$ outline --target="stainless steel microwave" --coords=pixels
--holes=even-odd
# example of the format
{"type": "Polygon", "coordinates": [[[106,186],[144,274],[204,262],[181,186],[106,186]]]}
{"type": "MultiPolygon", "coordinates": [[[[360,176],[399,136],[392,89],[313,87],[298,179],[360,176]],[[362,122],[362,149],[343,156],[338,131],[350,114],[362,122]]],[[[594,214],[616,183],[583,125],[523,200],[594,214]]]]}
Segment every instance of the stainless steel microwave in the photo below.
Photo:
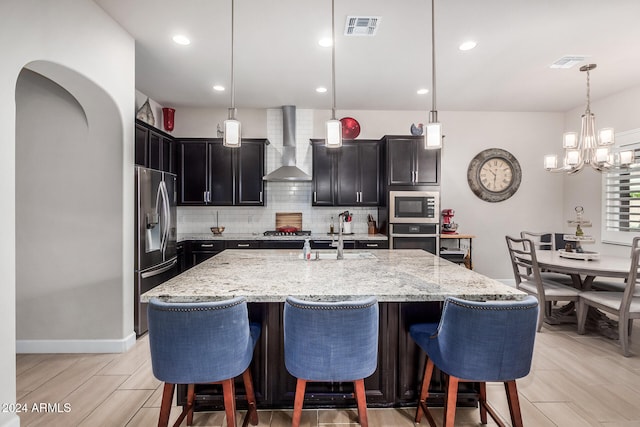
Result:
{"type": "Polygon", "coordinates": [[[389,223],[440,223],[439,206],[439,192],[433,191],[389,191],[389,223]]]}

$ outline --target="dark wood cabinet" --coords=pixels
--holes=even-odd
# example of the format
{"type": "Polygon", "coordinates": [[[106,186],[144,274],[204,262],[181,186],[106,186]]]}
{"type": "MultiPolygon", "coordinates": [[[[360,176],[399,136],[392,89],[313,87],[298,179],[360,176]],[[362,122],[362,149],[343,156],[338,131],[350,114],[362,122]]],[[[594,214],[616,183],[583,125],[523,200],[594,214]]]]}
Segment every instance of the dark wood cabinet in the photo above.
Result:
{"type": "Polygon", "coordinates": [[[268,141],[264,139],[243,139],[241,147],[237,148],[223,147],[221,139],[199,139],[184,139],[177,142],[179,163],[178,167],[179,205],[203,206],[207,205],[214,206],[235,205],[264,206],[264,201],[264,146],[268,141]]]}
{"type": "Polygon", "coordinates": [[[417,185],[438,185],[440,176],[440,159],[441,149],[428,150],[424,148],[422,137],[406,136],[385,136],[384,139],[386,146],[387,168],[387,185],[394,185],[410,186],[417,185]]]}
{"type": "Polygon", "coordinates": [[[185,253],[185,261],[187,269],[192,267],[208,259],[221,252],[225,249],[225,241],[219,240],[211,241],[206,240],[202,241],[190,241],[187,247],[188,249],[185,253]]]}
{"type": "Polygon", "coordinates": [[[327,149],[323,140],[313,140],[313,206],[378,206],[380,202],[382,169],[380,140],[369,140],[344,141],[342,147],[327,149]]]}
{"type": "Polygon", "coordinates": [[[135,163],[150,168],[167,172],[176,173],[176,155],[174,138],[167,134],[139,120],[136,120],[135,135],[135,163]]]}
{"type": "Polygon", "coordinates": [[[356,249],[388,249],[389,245],[388,240],[357,240],[355,246],[356,249]]]}
{"type": "Polygon", "coordinates": [[[333,198],[334,192],[334,164],[333,159],[336,148],[330,149],[324,146],[323,142],[315,141],[312,146],[312,184],[313,192],[312,205],[317,206],[333,206],[334,202],[333,198]]]}

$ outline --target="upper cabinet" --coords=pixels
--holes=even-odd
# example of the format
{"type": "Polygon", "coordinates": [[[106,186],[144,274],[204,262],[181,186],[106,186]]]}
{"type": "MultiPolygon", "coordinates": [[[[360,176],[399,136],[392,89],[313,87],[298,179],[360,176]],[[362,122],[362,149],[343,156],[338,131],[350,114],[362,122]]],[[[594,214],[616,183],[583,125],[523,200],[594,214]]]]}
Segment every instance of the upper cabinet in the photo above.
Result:
{"type": "Polygon", "coordinates": [[[313,206],[378,206],[381,199],[382,160],[381,143],[377,140],[351,140],[343,141],[342,147],[327,149],[324,145],[324,140],[312,140],[313,148],[313,206]]]}
{"type": "Polygon", "coordinates": [[[167,172],[176,173],[175,145],[173,137],[139,120],[136,120],[135,133],[135,164],[167,172]]]}
{"type": "Polygon", "coordinates": [[[431,150],[425,149],[423,143],[424,139],[420,136],[385,136],[387,159],[387,185],[400,185],[404,186],[423,185],[435,185],[439,184],[440,172],[440,159],[441,149],[431,150]]]}
{"type": "Polygon", "coordinates": [[[178,164],[179,205],[206,206],[222,206],[226,205],[243,206],[264,206],[264,201],[264,150],[267,139],[243,139],[241,147],[237,148],[223,147],[221,139],[199,139],[182,139],[177,142],[178,164]]]}

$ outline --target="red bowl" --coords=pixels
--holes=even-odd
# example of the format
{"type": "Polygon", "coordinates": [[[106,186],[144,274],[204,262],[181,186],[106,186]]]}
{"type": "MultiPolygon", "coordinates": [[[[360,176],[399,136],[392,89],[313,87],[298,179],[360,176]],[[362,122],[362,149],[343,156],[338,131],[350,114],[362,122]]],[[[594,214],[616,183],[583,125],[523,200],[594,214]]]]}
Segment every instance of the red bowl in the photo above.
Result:
{"type": "Polygon", "coordinates": [[[346,139],[355,139],[360,133],[360,126],[357,120],[353,118],[349,117],[345,117],[339,120],[342,124],[342,137],[346,139]]]}

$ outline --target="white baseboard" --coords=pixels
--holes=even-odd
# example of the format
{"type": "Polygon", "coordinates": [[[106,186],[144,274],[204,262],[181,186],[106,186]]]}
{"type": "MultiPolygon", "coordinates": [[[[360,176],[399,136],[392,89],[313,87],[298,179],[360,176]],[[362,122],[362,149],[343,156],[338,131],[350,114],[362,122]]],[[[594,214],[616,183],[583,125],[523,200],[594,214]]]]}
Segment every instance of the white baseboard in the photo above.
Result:
{"type": "Polygon", "coordinates": [[[136,343],[136,335],[133,333],[123,339],[103,340],[93,340],[89,339],[85,340],[16,340],[16,353],[20,354],[25,353],[122,353],[127,351],[136,343]]]}
{"type": "Polygon", "coordinates": [[[10,414],[4,413],[6,414],[1,414],[0,419],[0,427],[20,427],[20,419],[18,415],[14,413],[10,414]]]}

